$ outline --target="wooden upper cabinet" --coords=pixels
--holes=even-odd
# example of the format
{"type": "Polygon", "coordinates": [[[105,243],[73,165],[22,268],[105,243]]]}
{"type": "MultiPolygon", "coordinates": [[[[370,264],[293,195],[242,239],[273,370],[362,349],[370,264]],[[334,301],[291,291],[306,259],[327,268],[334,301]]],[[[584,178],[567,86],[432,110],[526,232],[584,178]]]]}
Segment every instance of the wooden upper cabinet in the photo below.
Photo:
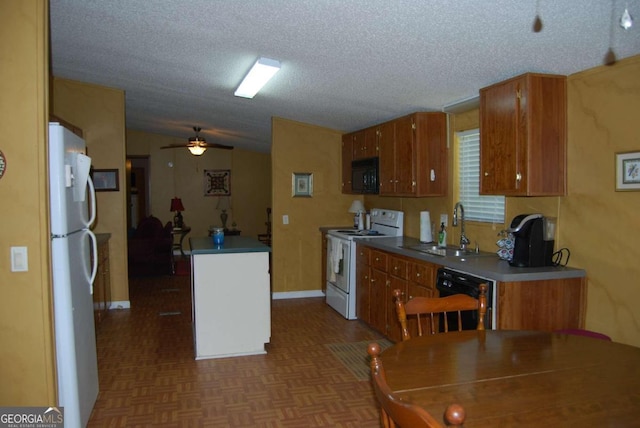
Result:
{"type": "Polygon", "coordinates": [[[445,196],[447,192],[448,173],[446,115],[440,112],[430,112],[428,113],[416,113],[355,132],[343,135],[342,165],[343,169],[342,193],[352,193],[351,178],[351,160],[379,157],[379,194],[387,196],[421,197],[428,196],[445,196]]]}
{"type": "Polygon", "coordinates": [[[348,194],[352,194],[352,176],[351,167],[353,147],[353,134],[344,134],[342,137],[342,193],[348,194]]]}
{"type": "Polygon", "coordinates": [[[378,129],[379,133],[379,195],[393,195],[395,191],[395,122],[392,121],[381,124],[378,129]]]}
{"type": "Polygon", "coordinates": [[[566,76],[527,73],[480,90],[480,194],[516,196],[558,196],[566,194],[566,145],[567,133],[566,129],[567,113],[566,76]]]}
{"type": "Polygon", "coordinates": [[[372,127],[354,133],[353,146],[353,160],[375,157],[378,156],[378,127],[372,127]]]}
{"type": "Polygon", "coordinates": [[[445,196],[447,191],[448,167],[446,145],[446,117],[444,113],[417,113],[396,119],[380,126],[380,194],[390,196],[422,197],[427,196],[445,196]]]}

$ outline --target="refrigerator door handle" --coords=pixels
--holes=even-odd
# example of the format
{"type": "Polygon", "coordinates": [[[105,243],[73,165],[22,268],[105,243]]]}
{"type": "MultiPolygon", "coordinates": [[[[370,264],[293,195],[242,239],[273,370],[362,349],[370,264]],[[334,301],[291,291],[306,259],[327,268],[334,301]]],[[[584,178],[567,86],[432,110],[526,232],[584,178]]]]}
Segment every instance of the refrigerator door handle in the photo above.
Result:
{"type": "Polygon", "coordinates": [[[87,176],[87,183],[89,192],[90,204],[90,219],[88,220],[87,227],[90,227],[94,222],[96,218],[96,211],[97,213],[96,205],[96,201],[95,188],[92,180],[90,176],[87,176]]]}
{"type": "Polygon", "coordinates": [[[92,245],[92,249],[93,253],[91,274],[89,282],[90,284],[90,294],[93,295],[93,285],[97,274],[98,264],[97,240],[96,235],[89,229],[84,230],[89,234],[92,245]]]}

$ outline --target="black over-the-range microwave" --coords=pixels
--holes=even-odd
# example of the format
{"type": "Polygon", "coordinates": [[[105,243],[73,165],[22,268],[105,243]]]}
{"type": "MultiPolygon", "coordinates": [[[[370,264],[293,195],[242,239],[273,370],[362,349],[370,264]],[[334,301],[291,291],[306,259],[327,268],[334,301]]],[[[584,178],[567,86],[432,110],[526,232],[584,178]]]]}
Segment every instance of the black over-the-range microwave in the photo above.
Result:
{"type": "Polygon", "coordinates": [[[379,175],[379,157],[372,157],[374,158],[369,158],[352,161],[352,189],[353,193],[372,194],[379,194],[379,183],[378,179],[379,175]]]}

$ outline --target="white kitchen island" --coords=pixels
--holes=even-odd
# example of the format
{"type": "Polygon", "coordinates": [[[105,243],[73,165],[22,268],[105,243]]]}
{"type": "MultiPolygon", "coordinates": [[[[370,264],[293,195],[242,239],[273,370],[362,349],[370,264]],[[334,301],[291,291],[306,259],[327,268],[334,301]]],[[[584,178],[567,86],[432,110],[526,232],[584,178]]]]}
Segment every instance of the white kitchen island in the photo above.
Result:
{"type": "Polygon", "coordinates": [[[264,344],[270,342],[271,316],[269,258],[271,248],[252,238],[239,236],[226,236],[222,246],[214,246],[212,237],[190,238],[191,253],[192,317],[194,336],[195,359],[219,358],[266,353],[264,344]]]}

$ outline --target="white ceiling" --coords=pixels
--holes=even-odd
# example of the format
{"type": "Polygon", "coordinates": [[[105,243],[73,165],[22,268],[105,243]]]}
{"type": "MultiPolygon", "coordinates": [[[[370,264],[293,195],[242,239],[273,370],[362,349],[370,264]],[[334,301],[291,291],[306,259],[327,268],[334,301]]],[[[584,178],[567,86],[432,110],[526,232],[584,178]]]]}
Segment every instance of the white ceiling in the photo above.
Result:
{"type": "Polygon", "coordinates": [[[50,0],[53,75],[60,77],[126,90],[126,128],[188,139],[193,133],[192,126],[200,126],[207,141],[268,153],[271,139],[271,117],[275,116],[350,132],[415,111],[440,111],[447,105],[477,96],[479,88],[525,72],[569,74],[600,65],[610,45],[619,59],[640,54],[640,0],[244,0],[50,0]],[[258,56],[281,60],[281,70],[253,100],[232,96],[235,89],[258,56]],[[631,29],[625,31],[617,24],[626,6],[636,21],[631,29]],[[543,30],[536,34],[531,29],[537,11],[543,22],[543,30]]]}

